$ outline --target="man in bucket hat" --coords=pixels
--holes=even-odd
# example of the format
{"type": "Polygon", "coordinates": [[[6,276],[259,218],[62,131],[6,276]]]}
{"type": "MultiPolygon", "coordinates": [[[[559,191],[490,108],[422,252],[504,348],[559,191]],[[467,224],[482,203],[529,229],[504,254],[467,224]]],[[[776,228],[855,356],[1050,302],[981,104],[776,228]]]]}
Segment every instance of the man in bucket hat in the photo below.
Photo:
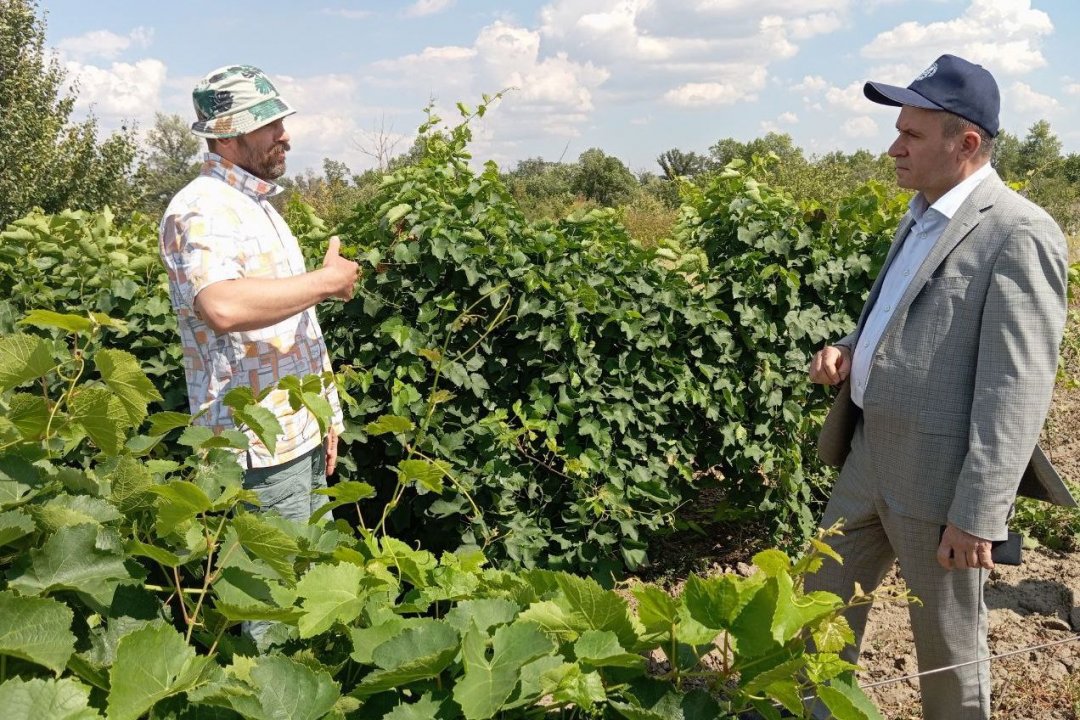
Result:
{"type": "MultiPolygon", "coordinates": [[[[172,305],[177,312],[191,412],[203,414],[194,421],[217,431],[237,427],[230,410],[221,403],[224,395],[235,387],[250,387],[256,396],[286,376],[322,375],[332,369],[313,305],[329,298],[350,299],[359,272],[357,264],[340,256],[338,238],[331,238],[322,266],[308,273],[296,238],[268,200],[283,190],[272,181],[284,175],[290,140],[283,119],[295,112],[260,69],[246,65],[232,65],[212,71],[192,91],[197,119],[191,132],[207,140],[208,150],[200,174],[171,200],[160,226],[160,251],[168,272],[172,305]]],[[[326,486],[326,477],[335,470],[338,435],[343,429],[339,399],[332,384],[323,392],[333,411],[333,422],[324,440],[316,418],[304,408],[294,412],[285,391],[271,390],[261,404],[272,412],[283,428],[273,452],[248,430],[249,446],[240,459],[246,468],[244,484],[259,495],[264,509],[272,509],[289,518],[304,521],[328,499],[311,491],[326,486]]]]}
{"type": "MultiPolygon", "coordinates": [[[[925,719],[981,720],[990,717],[990,673],[987,644],[987,613],[982,591],[993,562],[991,542],[1005,539],[1016,492],[1028,465],[1044,458],[1036,445],[1051,398],[1066,311],[1067,246],[1061,230],[1046,213],[1005,186],[990,165],[993,140],[999,129],[999,91],[989,71],[954,55],[943,55],[905,88],[868,81],[863,92],[872,102],[899,107],[897,138],[889,149],[900,186],[916,191],[853,333],[816,353],[809,368],[811,381],[843,386],[818,443],[822,459],[842,468],[823,518],[823,527],[843,519],[844,536],[829,539],[844,564],[827,561],[821,572],[807,579],[807,590],[827,590],[849,599],[857,583],[865,590],[876,588],[896,559],[910,591],[923,603],[909,608],[920,672],[949,668],[919,678],[925,719]]],[[[846,659],[856,660],[869,608],[863,607],[847,615],[857,638],[846,659]]]]}

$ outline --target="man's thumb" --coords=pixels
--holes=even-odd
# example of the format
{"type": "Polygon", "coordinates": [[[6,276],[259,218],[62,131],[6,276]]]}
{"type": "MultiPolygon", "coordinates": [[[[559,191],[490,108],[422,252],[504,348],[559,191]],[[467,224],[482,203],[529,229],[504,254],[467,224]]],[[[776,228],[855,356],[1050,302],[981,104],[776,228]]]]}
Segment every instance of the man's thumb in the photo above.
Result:
{"type": "Polygon", "coordinates": [[[335,235],[330,237],[326,257],[327,258],[340,255],[340,239],[335,235]]]}

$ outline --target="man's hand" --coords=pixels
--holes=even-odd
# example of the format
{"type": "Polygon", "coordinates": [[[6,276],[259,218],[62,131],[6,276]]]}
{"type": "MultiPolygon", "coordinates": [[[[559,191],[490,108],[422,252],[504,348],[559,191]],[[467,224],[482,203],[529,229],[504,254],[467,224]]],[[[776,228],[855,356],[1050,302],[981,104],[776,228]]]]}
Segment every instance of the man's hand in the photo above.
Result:
{"type": "Polygon", "coordinates": [[[991,542],[970,534],[949,523],[942,535],[937,554],[937,560],[942,567],[948,570],[982,568],[989,570],[994,568],[991,542]]]}
{"type": "Polygon", "coordinates": [[[332,427],[328,429],[324,444],[325,450],[325,460],[326,476],[329,477],[335,472],[338,453],[339,438],[335,430],[332,427]]]}
{"type": "Polygon", "coordinates": [[[329,284],[330,296],[345,300],[352,299],[355,285],[359,276],[359,264],[340,256],[340,240],[337,235],[330,237],[322,268],[325,272],[326,278],[329,284]]]}
{"type": "Polygon", "coordinates": [[[851,367],[851,350],[845,346],[831,345],[819,350],[812,359],[809,370],[809,377],[812,382],[829,385],[835,385],[840,383],[848,377],[851,367]]]}

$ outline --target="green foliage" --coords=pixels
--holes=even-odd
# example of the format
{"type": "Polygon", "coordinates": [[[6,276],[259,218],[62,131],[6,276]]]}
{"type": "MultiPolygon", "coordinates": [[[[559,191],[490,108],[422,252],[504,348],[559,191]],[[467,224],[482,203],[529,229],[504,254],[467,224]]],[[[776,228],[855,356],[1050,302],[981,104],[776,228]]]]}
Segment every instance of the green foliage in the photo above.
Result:
{"type": "Polygon", "coordinates": [[[1080,230],[1080,157],[1075,154],[1062,157],[1061,152],[1062,144],[1045,119],[1032,124],[1023,140],[1003,131],[994,139],[994,163],[998,172],[1004,179],[1013,183],[1029,198],[1048,212],[1069,236],[1080,230]]]}
{"type": "MultiPolygon", "coordinates": [[[[802,447],[815,431],[827,398],[802,381],[810,351],[850,323],[898,213],[877,188],[865,189],[828,213],[799,205],[747,176],[727,176],[691,195],[675,233],[652,225],[653,238],[633,240],[625,225],[663,217],[644,201],[638,214],[595,209],[555,221],[527,222],[492,163],[477,173],[467,163],[468,124],[446,130],[432,121],[423,134],[422,155],[386,177],[369,203],[359,203],[338,230],[367,271],[358,297],[348,304],[319,307],[332,355],[344,364],[345,389],[358,395],[350,405],[341,468],[346,480],[375,489],[382,510],[363,509],[363,521],[388,524],[396,535],[439,539],[445,548],[481,545],[495,561],[559,567],[643,565],[649,536],[673,526],[676,509],[691,496],[700,474],[721,475],[728,508],[763,513],[778,538],[797,539],[808,533],[816,467],[802,447]],[[763,247],[729,263],[719,251],[723,237],[739,235],[731,216],[763,247]]],[[[56,322],[42,312],[81,312],[67,327],[85,335],[108,314],[125,318],[93,341],[128,348],[161,390],[160,407],[168,412],[186,405],[180,355],[153,226],[139,219],[118,230],[108,214],[64,213],[19,219],[0,236],[0,283],[10,308],[7,324],[32,301],[42,323],[56,322]]],[[[95,365],[102,384],[73,399],[72,413],[98,448],[114,453],[123,439],[118,425],[94,421],[120,410],[135,412],[127,392],[141,392],[106,352],[95,365]]],[[[292,201],[287,212],[306,251],[316,263],[329,228],[308,206],[292,201]]],[[[278,433],[277,421],[244,397],[228,402],[239,420],[271,444],[278,433]]],[[[186,424],[167,413],[155,413],[149,432],[133,441],[132,452],[162,454],[161,437],[186,424]]],[[[11,421],[28,434],[41,433],[41,400],[19,395],[12,406],[11,421]]],[[[310,388],[297,384],[289,390],[298,404],[316,403],[310,388]]],[[[201,428],[191,428],[180,438],[188,447],[203,441],[201,428]]],[[[350,513],[359,499],[342,496],[335,505],[350,513]]],[[[346,168],[327,167],[343,179],[346,168]]]]}
{"type": "Polygon", "coordinates": [[[598,148],[590,148],[581,154],[571,180],[570,191],[608,207],[615,206],[627,198],[637,185],[635,177],[618,158],[608,155],[598,148]]]}
{"type": "Polygon", "coordinates": [[[92,117],[78,124],[69,123],[76,96],[65,92],[65,74],[58,60],[47,53],[45,46],[45,22],[39,18],[36,0],[8,0],[0,4],[0,106],[0,133],[5,147],[0,156],[0,228],[38,207],[55,214],[64,208],[97,210],[107,205],[127,210],[131,208],[133,190],[127,178],[136,153],[134,136],[126,129],[99,142],[96,121],[92,117]]]}
{"type": "Polygon", "coordinates": [[[380,170],[371,170],[361,175],[353,175],[344,163],[325,158],[323,162],[323,174],[319,175],[310,170],[303,174],[281,180],[280,184],[287,190],[284,215],[291,227],[295,215],[303,212],[303,207],[308,206],[322,219],[331,225],[335,225],[348,217],[357,204],[370,202],[385,172],[380,170]]]}
{"type": "MultiPolygon", "coordinates": [[[[11,331],[14,318],[34,312],[73,313],[84,332],[98,323],[108,322],[112,329],[107,335],[95,334],[94,339],[133,354],[138,363],[117,366],[111,365],[108,354],[97,356],[102,378],[120,390],[119,399],[124,403],[125,374],[142,367],[162,391],[161,406],[166,409],[188,408],[175,317],[169,301],[167,276],[158,256],[156,221],[137,215],[121,227],[116,224],[108,207],[100,212],[66,211],[53,215],[35,212],[10,224],[0,235],[0,331],[11,331]]],[[[130,388],[137,394],[147,388],[130,388]]],[[[135,404],[126,403],[135,412],[135,404]]]]}
{"type": "Polygon", "coordinates": [[[573,164],[546,161],[541,158],[528,158],[518,162],[514,169],[502,174],[502,178],[524,217],[530,221],[551,220],[566,216],[576,200],[575,193],[570,189],[575,169],[573,164]]]}
{"type": "MultiPolygon", "coordinates": [[[[802,576],[820,565],[825,546],[819,542],[798,562],[777,551],[761,553],[752,577],[690,578],[682,595],[672,597],[653,585],[637,585],[638,611],[632,609],[626,593],[604,589],[594,580],[560,572],[492,570],[476,549],[436,555],[390,537],[338,523],[301,524],[244,510],[256,497],[243,489],[233,450],[244,443],[189,430],[181,439],[193,453],[181,463],[137,459],[128,448],[156,391],[115,350],[87,351],[93,340],[72,330],[69,345],[44,342],[54,362],[46,368],[29,336],[0,336],[0,349],[14,347],[0,401],[7,406],[22,386],[57,387],[39,376],[63,372],[70,383],[40,396],[52,419],[42,434],[24,438],[13,423],[0,423],[1,512],[24,519],[17,532],[4,535],[0,566],[0,698],[6,717],[135,720],[142,717],[287,718],[409,718],[666,717],[676,707],[684,718],[730,717],[750,709],[773,714],[779,706],[805,718],[801,698],[819,696],[838,718],[862,720],[879,716],[847,679],[852,671],[825,637],[851,638],[835,595],[802,592],[802,576]],[[88,443],[73,400],[93,388],[117,400],[109,419],[121,429],[120,443],[97,452],[73,452],[88,443]],[[236,631],[241,620],[273,620],[278,641],[263,655],[236,631]],[[120,388],[94,388],[82,377],[90,364],[127,367],[120,388]],[[667,670],[649,670],[646,654],[665,655],[667,670]],[[682,684],[692,679],[699,689],[686,694],[682,684]],[[806,650],[811,637],[821,650],[806,650]]],[[[37,320],[54,328],[80,325],[78,315],[37,320]]],[[[384,418],[379,429],[404,432],[408,426],[384,418]]],[[[158,421],[159,429],[179,422],[170,417],[158,421]]]]}
{"type": "MultiPolygon", "coordinates": [[[[735,169],[690,198],[675,235],[647,249],[631,239],[616,215],[598,209],[557,222],[528,223],[491,164],[477,174],[467,165],[468,126],[439,133],[419,162],[386,178],[375,201],[338,229],[367,270],[358,298],[322,316],[332,355],[352,362],[360,401],[348,410],[349,472],[379,488],[394,534],[485,546],[490,556],[528,565],[589,566],[613,558],[633,568],[647,561],[646,538],[672,525],[675,510],[693,491],[696,477],[705,469],[719,470],[730,505],[764,514],[779,537],[797,541],[812,530],[810,478],[820,473],[807,449],[829,399],[805,380],[809,357],[822,343],[850,329],[904,206],[871,185],[843,203],[832,222],[818,206],[802,206],[735,169]],[[444,469],[415,476],[403,470],[405,458],[447,463],[444,469]],[[420,495],[404,503],[398,478],[414,477],[420,495]],[[388,433],[388,417],[400,425],[388,433]]],[[[310,239],[326,232],[312,223],[310,239]]]]}
{"type": "Polygon", "coordinates": [[[645,189],[639,189],[633,193],[629,201],[619,208],[622,222],[629,236],[644,247],[651,247],[672,236],[678,215],[677,209],[671,207],[661,198],[645,189]]]}
{"type": "Polygon", "coordinates": [[[757,180],[788,193],[797,201],[816,203],[828,212],[869,182],[880,183],[887,196],[892,197],[900,192],[895,183],[894,163],[884,151],[875,155],[863,149],[850,154],[836,151],[818,157],[807,158],[788,135],[771,132],[762,137],[744,143],[731,138],[722,139],[711,147],[708,166],[713,176],[733,161],[755,164],[754,175],[757,180]]]}
{"type": "Polygon", "coordinates": [[[670,181],[680,177],[690,178],[710,168],[711,159],[693,152],[684,152],[675,147],[660,154],[657,158],[657,162],[661,169],[665,178],[670,181]]]}
{"type": "Polygon", "coordinates": [[[155,116],[154,126],[147,132],[146,143],[148,150],[137,171],[134,180],[141,193],[140,210],[150,217],[158,218],[162,215],[172,197],[185,185],[198,175],[200,164],[197,158],[201,148],[199,139],[191,133],[189,123],[177,114],[168,115],[158,112],[155,116]]]}
{"type": "MultiPolygon", "coordinates": [[[[829,400],[827,390],[810,384],[806,373],[813,351],[853,330],[864,298],[876,276],[905,203],[871,182],[840,203],[833,218],[814,203],[797,204],[789,196],[755,180],[757,168],[736,161],[702,190],[688,193],[676,241],[705,249],[709,268],[702,276],[694,308],[713,308],[730,332],[731,353],[723,367],[710,370],[707,395],[723,399],[701,449],[696,454],[702,465],[719,467],[724,478],[722,487],[737,506],[750,505],[779,522],[780,532],[803,538],[813,525],[811,480],[819,471],[812,445],[829,400]]],[[[700,363],[709,357],[691,354],[700,363]]]]}

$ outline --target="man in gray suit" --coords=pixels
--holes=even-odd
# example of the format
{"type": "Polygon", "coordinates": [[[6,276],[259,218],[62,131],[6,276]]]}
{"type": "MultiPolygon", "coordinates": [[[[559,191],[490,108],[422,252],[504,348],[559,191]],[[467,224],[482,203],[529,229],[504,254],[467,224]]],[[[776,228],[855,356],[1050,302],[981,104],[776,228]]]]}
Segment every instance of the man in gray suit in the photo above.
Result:
{"type": "MultiPolygon", "coordinates": [[[[857,582],[864,590],[876,588],[896,558],[909,588],[924,603],[910,610],[920,671],[970,664],[921,677],[924,718],[958,720],[990,718],[990,681],[988,655],[984,585],[992,566],[991,541],[1004,540],[1018,486],[1034,451],[1051,398],[1066,313],[1067,245],[1059,228],[1046,213],[1005,186],[990,165],[993,138],[998,132],[999,94],[995,79],[984,68],[952,55],[943,55],[906,88],[867,82],[863,92],[872,102],[899,107],[897,138],[890,148],[900,186],[916,191],[853,333],[816,353],[809,368],[812,382],[844,386],[820,440],[822,457],[844,463],[821,523],[826,527],[843,518],[844,535],[830,541],[845,563],[828,562],[821,572],[807,579],[807,587],[850,597],[857,582]]],[[[868,612],[865,608],[848,614],[858,642],[847,659],[856,660],[868,612]]]]}

